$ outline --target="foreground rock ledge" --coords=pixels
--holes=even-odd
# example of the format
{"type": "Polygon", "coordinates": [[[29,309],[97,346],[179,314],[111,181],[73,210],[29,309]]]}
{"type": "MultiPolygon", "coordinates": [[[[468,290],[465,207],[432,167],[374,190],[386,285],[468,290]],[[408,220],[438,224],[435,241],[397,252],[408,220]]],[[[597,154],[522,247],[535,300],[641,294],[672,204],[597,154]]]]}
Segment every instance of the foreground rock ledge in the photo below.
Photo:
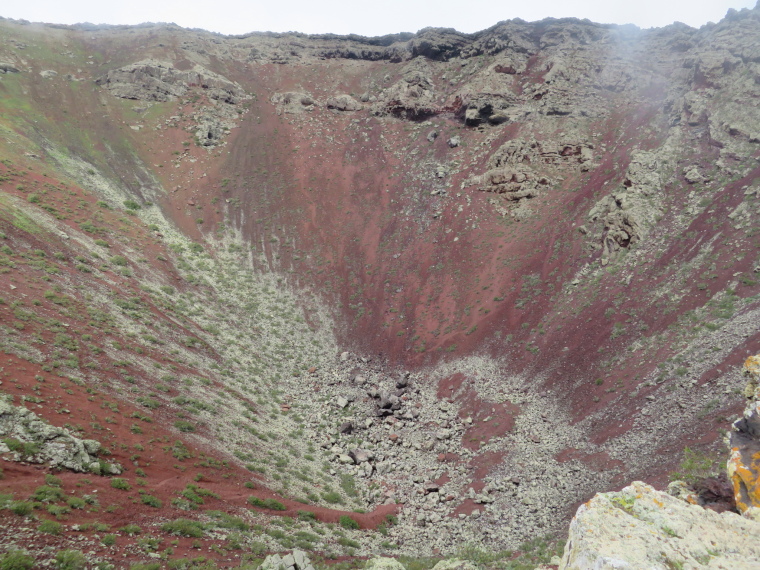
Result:
{"type": "Polygon", "coordinates": [[[560,570],[591,569],[598,570],[617,569],[691,569],[702,568],[736,570],[760,568],[760,523],[730,512],[718,513],[680,500],[641,482],[634,482],[619,492],[599,493],[579,508],[571,523],[560,570]]]}

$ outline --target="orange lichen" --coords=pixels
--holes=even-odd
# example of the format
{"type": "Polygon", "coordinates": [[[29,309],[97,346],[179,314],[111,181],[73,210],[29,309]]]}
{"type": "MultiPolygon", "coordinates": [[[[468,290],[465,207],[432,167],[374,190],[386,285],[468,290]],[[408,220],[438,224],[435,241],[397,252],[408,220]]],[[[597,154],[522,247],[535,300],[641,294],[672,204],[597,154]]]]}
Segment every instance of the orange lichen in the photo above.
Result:
{"type": "Polygon", "coordinates": [[[760,355],[755,355],[747,358],[744,365],[744,371],[751,376],[757,377],[760,376],[760,355]]]}

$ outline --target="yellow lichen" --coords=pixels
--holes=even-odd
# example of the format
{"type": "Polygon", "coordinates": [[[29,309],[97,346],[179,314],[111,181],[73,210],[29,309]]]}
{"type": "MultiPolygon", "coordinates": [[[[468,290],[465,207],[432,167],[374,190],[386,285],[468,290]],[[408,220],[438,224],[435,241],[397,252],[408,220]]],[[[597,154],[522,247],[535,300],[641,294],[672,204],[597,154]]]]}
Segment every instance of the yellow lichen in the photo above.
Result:
{"type": "Polygon", "coordinates": [[[756,378],[760,376],[760,355],[755,355],[747,358],[744,365],[744,369],[745,373],[756,378]]]}

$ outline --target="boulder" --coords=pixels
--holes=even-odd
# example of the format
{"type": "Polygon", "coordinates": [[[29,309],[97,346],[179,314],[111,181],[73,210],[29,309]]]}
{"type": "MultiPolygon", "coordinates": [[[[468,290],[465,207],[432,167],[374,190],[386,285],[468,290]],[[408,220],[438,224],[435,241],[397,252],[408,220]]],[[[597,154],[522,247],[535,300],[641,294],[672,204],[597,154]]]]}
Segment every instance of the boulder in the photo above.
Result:
{"type": "Polygon", "coordinates": [[[303,92],[285,92],[283,93],[277,93],[273,94],[270,100],[275,106],[278,114],[286,113],[287,114],[298,114],[307,111],[311,111],[314,107],[315,101],[310,94],[303,92]]]}
{"type": "Polygon", "coordinates": [[[760,452],[760,355],[748,357],[745,363],[743,372],[750,379],[744,393],[748,401],[742,418],[734,422],[729,436],[730,456],[727,466],[728,474],[732,484],[737,508],[744,516],[760,521],[760,452]]]}
{"type": "Polygon", "coordinates": [[[599,493],[579,508],[570,525],[569,535],[559,569],[564,570],[599,569],[688,568],[730,568],[736,570],[747,570],[760,567],[760,524],[729,512],[719,513],[688,503],[641,482],[635,482],[618,492],[599,493]]]}
{"type": "Polygon", "coordinates": [[[18,73],[20,70],[13,65],[9,63],[5,62],[0,62],[0,72],[5,73],[18,73]]]}
{"type": "Polygon", "coordinates": [[[342,94],[328,98],[326,102],[326,107],[329,109],[334,109],[340,111],[357,111],[363,108],[362,104],[349,95],[347,94],[342,94]]]}
{"type": "Polygon", "coordinates": [[[281,557],[278,553],[266,557],[259,567],[259,570],[315,570],[307,556],[302,550],[294,549],[291,553],[281,557]]]}

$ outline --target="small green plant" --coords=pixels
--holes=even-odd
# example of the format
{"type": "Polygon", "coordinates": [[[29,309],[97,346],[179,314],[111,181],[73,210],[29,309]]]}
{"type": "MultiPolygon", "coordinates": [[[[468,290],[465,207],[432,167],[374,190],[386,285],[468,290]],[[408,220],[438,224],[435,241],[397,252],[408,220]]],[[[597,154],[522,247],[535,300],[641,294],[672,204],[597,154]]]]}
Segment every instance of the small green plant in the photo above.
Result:
{"type": "Polygon", "coordinates": [[[347,515],[341,515],[339,519],[339,523],[341,527],[348,529],[359,529],[360,527],[358,522],[354,519],[347,515]]]}
{"type": "Polygon", "coordinates": [[[113,546],[116,542],[117,538],[115,534],[106,534],[101,540],[102,544],[106,546],[113,546]]]}
{"type": "Polygon", "coordinates": [[[131,487],[127,480],[123,478],[112,478],[111,481],[111,487],[116,489],[123,490],[127,491],[131,489],[131,487]]]}
{"type": "Polygon", "coordinates": [[[195,425],[187,421],[183,420],[179,420],[174,422],[174,427],[180,431],[184,433],[195,432],[195,425]]]}
{"type": "Polygon", "coordinates": [[[634,496],[621,495],[621,496],[612,497],[611,501],[615,506],[623,510],[628,513],[631,513],[636,500],[634,496]]]}
{"type": "Polygon", "coordinates": [[[53,487],[61,487],[62,483],[61,479],[51,474],[46,474],[45,477],[45,481],[46,485],[53,487]]]}
{"type": "Polygon", "coordinates": [[[44,485],[37,488],[32,495],[32,499],[37,502],[54,503],[64,499],[65,495],[62,489],[46,485],[44,485]]]}
{"type": "Polygon", "coordinates": [[[62,530],[62,525],[55,521],[49,520],[45,520],[37,527],[40,532],[56,535],[61,534],[62,530]]]}
{"type": "Polygon", "coordinates": [[[32,502],[28,501],[17,501],[10,504],[9,509],[15,514],[19,516],[27,516],[31,514],[33,510],[34,506],[32,502]]]}
{"type": "Polygon", "coordinates": [[[61,570],[83,570],[87,565],[87,559],[81,551],[75,550],[64,550],[58,552],[55,558],[55,567],[61,570]]]}
{"type": "Polygon", "coordinates": [[[683,454],[683,458],[679,466],[679,470],[668,475],[671,480],[682,480],[690,484],[693,484],[704,478],[717,474],[719,468],[718,461],[709,455],[685,446],[683,454]]]}
{"type": "Polygon", "coordinates": [[[118,530],[130,536],[136,535],[141,533],[142,531],[141,527],[137,525],[133,524],[128,524],[118,530]]]}
{"type": "Polygon", "coordinates": [[[0,570],[29,570],[33,568],[35,564],[35,559],[22,550],[11,550],[0,556],[0,570]]]}
{"type": "Polygon", "coordinates": [[[67,505],[73,509],[84,509],[87,503],[84,498],[73,496],[67,499],[67,505]]]}
{"type": "Polygon", "coordinates": [[[248,497],[248,502],[252,505],[256,507],[264,508],[273,510],[282,511],[286,510],[286,507],[280,502],[271,498],[263,499],[253,496],[248,497]]]}
{"type": "Polygon", "coordinates": [[[181,536],[196,538],[202,538],[204,531],[204,526],[201,522],[184,518],[182,518],[162,524],[161,530],[170,534],[181,536]]]}
{"type": "Polygon", "coordinates": [[[161,508],[162,502],[157,498],[151,495],[147,494],[141,495],[141,500],[143,504],[156,508],[161,508]]]}

